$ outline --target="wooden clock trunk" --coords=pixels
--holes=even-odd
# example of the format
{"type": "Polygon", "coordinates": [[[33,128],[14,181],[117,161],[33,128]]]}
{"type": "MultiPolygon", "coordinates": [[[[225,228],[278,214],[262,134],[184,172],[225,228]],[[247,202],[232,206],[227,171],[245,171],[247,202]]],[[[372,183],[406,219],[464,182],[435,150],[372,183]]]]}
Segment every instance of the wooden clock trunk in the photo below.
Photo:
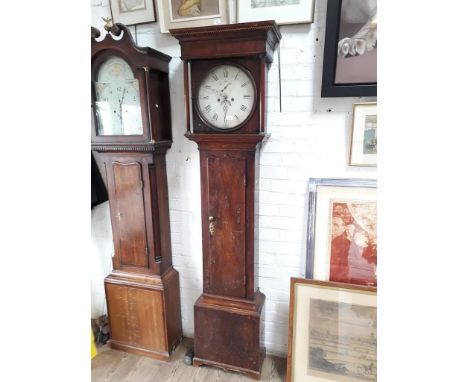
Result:
{"type": "MultiPolygon", "coordinates": [[[[259,380],[265,351],[261,346],[262,328],[261,315],[266,296],[257,289],[254,267],[256,262],[255,234],[258,216],[256,209],[258,201],[257,189],[259,145],[267,137],[265,133],[265,102],[267,65],[272,62],[272,55],[281,37],[275,22],[262,22],[170,30],[181,44],[181,57],[184,61],[187,126],[187,138],[197,143],[200,153],[201,201],[203,256],[203,293],[196,302],[194,308],[195,330],[193,365],[210,365],[241,372],[259,380]],[[229,65],[244,70],[252,80],[255,98],[252,110],[247,118],[237,126],[223,131],[211,125],[195,105],[197,93],[208,73],[219,65],[229,65]]],[[[224,99],[234,100],[237,95],[227,97],[224,92],[236,78],[226,79],[226,74],[214,100],[220,103],[224,99]]],[[[209,75],[217,81],[217,76],[209,75]]]]}
{"type": "Polygon", "coordinates": [[[96,157],[104,169],[109,199],[114,247],[113,271],[104,281],[111,335],[110,347],[163,360],[169,360],[170,354],[182,338],[182,330],[180,308],[179,274],[172,266],[166,164],[165,155],[172,141],[168,79],[168,64],[170,57],[149,48],[136,47],[127,28],[121,24],[116,24],[123,37],[116,41],[109,33],[101,42],[92,37],[92,67],[93,79],[101,64],[109,57],[120,57],[128,63],[139,82],[143,128],[140,135],[99,135],[96,126],[96,117],[93,118],[92,147],[96,157]]]}

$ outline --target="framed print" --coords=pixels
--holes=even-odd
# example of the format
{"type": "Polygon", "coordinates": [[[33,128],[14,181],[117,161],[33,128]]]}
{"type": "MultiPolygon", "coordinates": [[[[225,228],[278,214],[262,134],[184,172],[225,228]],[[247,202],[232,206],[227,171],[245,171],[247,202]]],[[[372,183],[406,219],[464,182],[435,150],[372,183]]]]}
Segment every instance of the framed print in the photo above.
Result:
{"type": "Polygon", "coordinates": [[[237,1],[237,8],[238,22],[249,22],[258,21],[275,20],[278,25],[306,23],[311,23],[313,20],[314,4],[315,0],[251,0],[245,1],[237,1]]]}
{"type": "Polygon", "coordinates": [[[323,69],[321,97],[377,96],[377,0],[328,0],[326,24],[323,69]]]}
{"type": "Polygon", "coordinates": [[[376,181],[367,179],[309,179],[309,205],[306,277],[324,281],[333,281],[371,286],[377,286],[377,196],[376,181]]]}
{"type": "Polygon", "coordinates": [[[159,18],[161,33],[169,33],[169,29],[174,29],[224,24],[229,24],[228,1],[224,0],[157,0],[159,18]]]}
{"type": "Polygon", "coordinates": [[[353,119],[350,152],[350,157],[349,164],[352,166],[377,166],[377,102],[367,102],[365,103],[355,103],[353,106],[353,119]]]}
{"type": "Polygon", "coordinates": [[[110,4],[111,12],[114,24],[117,23],[121,23],[127,25],[127,26],[132,25],[155,22],[156,18],[155,10],[153,0],[110,0],[110,4]]]}
{"type": "Polygon", "coordinates": [[[290,297],[287,369],[287,382],[377,382],[377,303],[376,288],[331,282],[324,282],[305,279],[291,278],[290,297]]]}

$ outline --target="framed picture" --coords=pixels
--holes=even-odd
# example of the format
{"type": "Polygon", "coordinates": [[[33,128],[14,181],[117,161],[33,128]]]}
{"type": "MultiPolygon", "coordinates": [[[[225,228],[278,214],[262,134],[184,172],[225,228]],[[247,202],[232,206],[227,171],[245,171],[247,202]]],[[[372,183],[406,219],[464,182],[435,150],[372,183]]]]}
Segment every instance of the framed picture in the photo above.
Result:
{"type": "Polygon", "coordinates": [[[377,286],[377,196],[376,181],[367,179],[309,179],[309,205],[306,277],[324,281],[332,281],[373,286],[377,286]]]}
{"type": "Polygon", "coordinates": [[[228,1],[224,0],[157,0],[159,18],[161,33],[169,33],[169,29],[174,29],[214,25],[225,24],[229,23],[228,1]]]}
{"type": "Polygon", "coordinates": [[[287,371],[287,382],[294,382],[368,382],[377,381],[377,303],[376,288],[331,282],[324,282],[306,279],[292,278],[291,283],[290,296],[287,371]]]}
{"type": "Polygon", "coordinates": [[[322,97],[377,96],[377,0],[328,0],[326,23],[322,86],[322,97]]]}
{"type": "Polygon", "coordinates": [[[353,119],[350,152],[350,157],[349,164],[352,166],[377,166],[377,102],[367,102],[365,103],[355,103],[353,106],[353,119]]]}
{"type": "Polygon", "coordinates": [[[117,23],[122,23],[128,26],[133,25],[155,22],[156,20],[156,15],[153,0],[110,0],[110,4],[111,12],[114,24],[117,23]]]}
{"type": "Polygon", "coordinates": [[[238,22],[249,22],[256,21],[275,20],[278,25],[290,24],[309,23],[313,22],[314,4],[315,0],[251,0],[245,1],[237,1],[237,8],[238,22]]]}

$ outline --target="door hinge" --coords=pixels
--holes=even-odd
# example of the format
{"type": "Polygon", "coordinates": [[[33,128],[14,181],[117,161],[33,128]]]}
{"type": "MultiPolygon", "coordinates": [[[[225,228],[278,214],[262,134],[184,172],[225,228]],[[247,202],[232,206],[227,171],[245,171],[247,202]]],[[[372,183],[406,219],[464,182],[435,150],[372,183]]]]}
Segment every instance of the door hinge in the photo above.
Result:
{"type": "Polygon", "coordinates": [[[143,180],[140,180],[140,186],[143,190],[144,184],[143,180]]]}
{"type": "Polygon", "coordinates": [[[145,247],[145,255],[148,256],[149,256],[149,248],[147,247],[145,247]]]}

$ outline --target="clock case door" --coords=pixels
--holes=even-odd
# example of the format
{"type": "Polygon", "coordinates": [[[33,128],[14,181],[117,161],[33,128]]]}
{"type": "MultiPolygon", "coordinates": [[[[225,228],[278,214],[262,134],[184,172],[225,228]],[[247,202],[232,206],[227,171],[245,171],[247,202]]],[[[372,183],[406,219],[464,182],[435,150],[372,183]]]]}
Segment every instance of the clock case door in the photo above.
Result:
{"type": "Polygon", "coordinates": [[[104,39],[97,44],[92,44],[91,77],[91,127],[92,144],[104,146],[117,144],[147,146],[159,141],[172,140],[169,88],[169,63],[171,57],[162,53],[149,48],[143,48],[135,46],[127,28],[123,27],[125,32],[120,40],[115,40],[109,32],[104,39]],[[143,131],[141,135],[97,135],[97,125],[95,109],[96,93],[94,86],[100,66],[113,55],[124,60],[130,67],[139,84],[140,101],[143,131]]]}
{"type": "Polygon", "coordinates": [[[115,270],[134,273],[141,273],[161,275],[172,266],[166,169],[165,158],[165,149],[157,153],[99,153],[97,158],[104,163],[107,178],[114,246],[113,266],[115,270]]]}

